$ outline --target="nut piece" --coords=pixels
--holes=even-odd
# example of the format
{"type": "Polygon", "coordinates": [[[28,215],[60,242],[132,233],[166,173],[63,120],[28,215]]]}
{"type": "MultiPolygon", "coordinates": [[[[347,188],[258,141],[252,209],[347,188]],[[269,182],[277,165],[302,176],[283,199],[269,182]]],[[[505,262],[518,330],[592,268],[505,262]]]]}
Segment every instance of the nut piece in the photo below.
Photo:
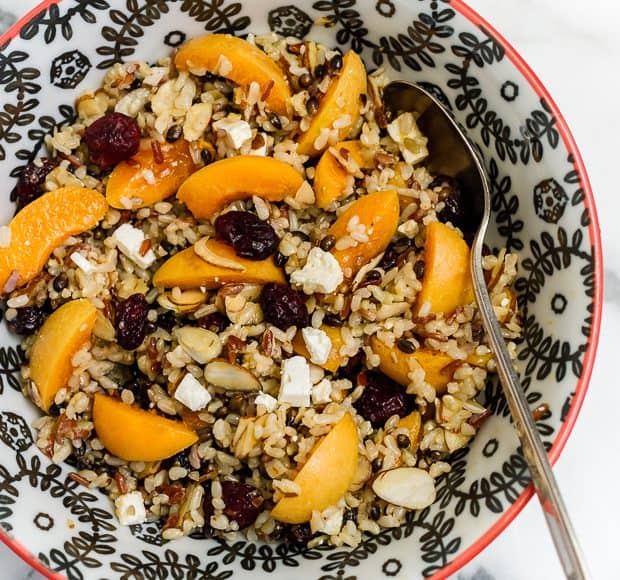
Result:
{"type": "Polygon", "coordinates": [[[193,247],[194,251],[200,258],[213,265],[239,271],[245,271],[245,267],[238,262],[228,259],[213,252],[207,245],[209,238],[207,237],[203,237],[195,243],[193,247]]]}
{"type": "Polygon", "coordinates": [[[452,453],[460,448],[464,447],[468,444],[471,437],[459,433],[455,433],[445,430],[445,441],[449,452],[452,453]]]}
{"type": "Polygon", "coordinates": [[[116,340],[116,332],[114,326],[101,310],[97,310],[94,328],[93,329],[93,334],[97,337],[108,342],[112,342],[116,340]]]}
{"type": "Polygon", "coordinates": [[[246,392],[259,391],[261,387],[260,383],[253,374],[242,367],[230,363],[222,359],[218,359],[209,363],[205,368],[204,372],[205,380],[216,387],[231,391],[241,391],[246,392]]]}
{"type": "Polygon", "coordinates": [[[175,332],[177,339],[186,352],[196,361],[202,365],[216,358],[221,354],[222,348],[222,344],[217,334],[209,330],[196,327],[185,326],[178,329],[175,332]]]}
{"type": "Polygon", "coordinates": [[[411,509],[424,509],[434,502],[436,495],[435,487],[433,478],[424,470],[412,467],[400,467],[379,473],[372,485],[372,489],[379,497],[392,504],[411,509]]]}

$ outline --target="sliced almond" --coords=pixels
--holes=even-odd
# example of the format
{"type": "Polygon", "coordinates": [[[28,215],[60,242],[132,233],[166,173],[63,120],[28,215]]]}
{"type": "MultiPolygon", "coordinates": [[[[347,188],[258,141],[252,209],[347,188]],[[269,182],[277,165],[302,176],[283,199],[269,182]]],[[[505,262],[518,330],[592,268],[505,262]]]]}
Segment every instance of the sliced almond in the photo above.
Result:
{"type": "Polygon", "coordinates": [[[232,364],[222,359],[218,359],[209,363],[205,368],[204,373],[205,378],[210,384],[223,389],[233,391],[242,391],[247,392],[260,390],[261,386],[257,378],[251,373],[242,367],[237,365],[232,364]]]}
{"type": "Polygon", "coordinates": [[[384,471],[378,474],[372,485],[372,489],[379,497],[392,504],[411,509],[422,509],[427,507],[435,501],[436,494],[434,481],[428,472],[418,468],[410,467],[401,467],[384,471]]]}
{"type": "Polygon", "coordinates": [[[445,441],[449,452],[451,453],[466,446],[469,443],[470,437],[459,433],[454,433],[450,431],[445,431],[445,441]]]}
{"type": "Polygon", "coordinates": [[[95,324],[93,330],[93,334],[99,338],[107,341],[111,342],[115,340],[115,329],[110,320],[105,316],[101,310],[97,310],[95,324]]]}
{"type": "Polygon", "coordinates": [[[164,293],[157,297],[157,301],[160,306],[166,309],[174,312],[178,314],[184,314],[193,312],[199,308],[203,303],[191,304],[184,304],[184,305],[175,303],[172,299],[170,293],[164,293]]]}
{"type": "Polygon", "coordinates": [[[206,329],[195,327],[185,326],[176,330],[175,334],[179,343],[189,355],[200,364],[204,364],[216,358],[221,354],[223,346],[220,339],[217,334],[206,329]]]}
{"type": "Polygon", "coordinates": [[[177,305],[182,306],[200,305],[206,302],[207,295],[200,290],[194,289],[182,291],[178,288],[174,288],[170,293],[170,300],[177,305]]]}
{"type": "Polygon", "coordinates": [[[213,265],[238,271],[245,271],[245,267],[237,262],[219,255],[212,251],[207,245],[209,238],[203,237],[194,244],[193,248],[195,253],[201,258],[207,262],[213,264],[213,265]]]}

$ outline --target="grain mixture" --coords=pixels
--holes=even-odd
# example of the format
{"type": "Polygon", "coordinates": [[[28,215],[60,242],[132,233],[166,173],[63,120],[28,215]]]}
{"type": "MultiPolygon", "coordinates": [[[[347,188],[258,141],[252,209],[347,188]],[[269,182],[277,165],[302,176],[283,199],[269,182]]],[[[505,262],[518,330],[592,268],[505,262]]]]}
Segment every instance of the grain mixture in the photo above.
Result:
{"type": "MultiPolygon", "coordinates": [[[[446,176],[431,175],[424,166],[427,143],[410,112],[392,117],[382,106],[383,71],[355,73],[355,58],[311,42],[271,35],[234,42],[223,34],[210,37],[219,47],[199,46],[205,56],[169,57],[156,62],[117,64],[107,72],[102,87],[77,99],[75,123],[55,129],[46,139],[49,155],[26,167],[14,192],[24,220],[56,191],[65,200],[88,189],[108,200],[96,226],[63,231],[34,272],[26,273],[14,228],[2,227],[0,238],[7,323],[21,336],[27,361],[22,370],[24,393],[47,412],[35,421],[38,448],[55,462],[71,462],[77,482],[107,492],[123,525],[162,519],[164,539],[175,539],[199,530],[231,539],[241,532],[250,539],[356,546],[363,533],[401,525],[408,509],[423,509],[435,500],[435,480],[450,469],[450,454],[467,444],[489,413],[475,400],[494,366],[467,279],[457,273],[469,254],[459,227],[466,222],[457,183],[446,176]],[[278,72],[270,82],[263,82],[266,56],[278,72]],[[331,432],[331,451],[319,446],[331,432]],[[278,90],[286,94],[284,105],[276,99],[278,90]]],[[[503,251],[484,257],[491,297],[512,354],[520,331],[515,295],[510,287],[516,275],[516,256],[503,251]]]]}

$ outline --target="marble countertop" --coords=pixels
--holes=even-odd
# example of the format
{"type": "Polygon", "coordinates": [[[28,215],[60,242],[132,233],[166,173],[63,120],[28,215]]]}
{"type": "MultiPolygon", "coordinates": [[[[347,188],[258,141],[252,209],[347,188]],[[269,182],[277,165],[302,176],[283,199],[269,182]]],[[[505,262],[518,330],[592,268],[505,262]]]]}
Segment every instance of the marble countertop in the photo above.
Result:
{"type": "MultiPolygon", "coordinates": [[[[620,62],[620,42],[617,37],[617,23],[620,19],[620,4],[610,0],[502,0],[469,0],[469,4],[484,16],[511,42],[540,77],[556,101],[570,125],[588,168],[596,198],[603,238],[605,265],[605,300],[600,345],[589,391],[580,417],[555,470],[594,579],[618,578],[620,567],[620,551],[616,543],[620,537],[620,506],[614,481],[620,479],[620,467],[608,461],[620,447],[620,432],[610,428],[604,420],[616,405],[620,408],[620,393],[615,376],[615,351],[620,325],[620,228],[615,220],[620,218],[620,203],[614,167],[618,165],[617,148],[613,135],[620,133],[620,120],[615,114],[617,97],[620,92],[620,78],[609,65],[620,62]]],[[[458,580],[552,580],[562,575],[539,505],[533,499],[519,516],[499,538],[457,574],[458,580]]],[[[0,564],[3,578],[18,580],[40,577],[0,543],[0,564]]],[[[0,0],[0,31],[4,29],[37,4],[39,0],[0,0]]]]}

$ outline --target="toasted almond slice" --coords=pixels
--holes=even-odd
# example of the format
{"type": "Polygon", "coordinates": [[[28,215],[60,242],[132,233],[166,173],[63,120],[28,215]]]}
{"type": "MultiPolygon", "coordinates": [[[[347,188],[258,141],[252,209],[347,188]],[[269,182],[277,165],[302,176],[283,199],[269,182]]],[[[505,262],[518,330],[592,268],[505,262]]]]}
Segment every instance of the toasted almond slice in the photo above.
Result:
{"type": "Polygon", "coordinates": [[[190,306],[203,304],[207,300],[207,295],[201,291],[196,289],[194,291],[193,289],[182,291],[178,288],[174,288],[170,294],[170,300],[174,303],[180,306],[190,306]]]}
{"type": "Polygon", "coordinates": [[[260,390],[261,386],[257,378],[251,373],[242,367],[230,363],[222,359],[218,359],[211,362],[205,367],[204,374],[206,380],[213,385],[226,390],[247,392],[260,390]]]}
{"type": "Polygon", "coordinates": [[[217,334],[206,329],[195,327],[185,326],[176,330],[175,334],[179,343],[194,360],[201,364],[204,364],[214,359],[220,355],[222,350],[222,344],[220,339],[217,334]]]}
{"type": "Polygon", "coordinates": [[[115,331],[114,327],[109,319],[105,316],[101,310],[97,310],[94,328],[93,329],[93,334],[100,339],[105,340],[111,342],[115,340],[115,331]]]}
{"type": "Polygon", "coordinates": [[[195,253],[201,258],[207,262],[213,264],[213,265],[238,271],[245,271],[245,267],[236,261],[228,259],[213,252],[207,245],[208,237],[203,237],[194,244],[193,248],[195,253]]]}
{"type": "Polygon", "coordinates": [[[423,509],[435,502],[436,492],[433,478],[424,470],[412,467],[401,467],[380,472],[373,482],[372,489],[379,497],[392,504],[411,509],[423,509]]]}

